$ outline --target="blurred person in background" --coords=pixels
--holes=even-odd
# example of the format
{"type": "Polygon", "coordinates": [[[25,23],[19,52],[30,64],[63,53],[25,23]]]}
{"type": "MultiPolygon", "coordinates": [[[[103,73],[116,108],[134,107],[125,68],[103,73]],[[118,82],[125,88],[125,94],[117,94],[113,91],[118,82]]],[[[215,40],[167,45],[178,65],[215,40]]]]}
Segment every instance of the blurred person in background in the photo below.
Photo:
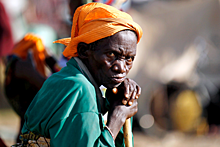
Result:
{"type": "MultiPolygon", "coordinates": [[[[57,34],[54,30],[50,25],[54,23],[55,24],[54,29],[57,26],[64,26],[60,21],[55,20],[49,23],[45,21],[45,17],[40,16],[38,12],[37,6],[38,2],[33,0],[28,1],[21,1],[17,2],[11,1],[3,1],[9,5],[9,13],[10,11],[12,16],[11,16],[14,26],[14,30],[17,29],[13,33],[15,39],[18,40],[19,36],[27,32],[33,32],[27,34],[14,45],[8,45],[8,49],[2,51],[7,51],[9,55],[5,59],[5,63],[7,68],[5,74],[5,80],[4,84],[5,94],[7,99],[9,103],[15,111],[21,118],[20,125],[20,129],[18,133],[16,142],[20,142],[19,136],[24,122],[24,115],[29,105],[36,94],[41,87],[43,83],[50,74],[58,71],[63,65],[57,62],[57,58],[59,58],[62,49],[56,50],[56,46],[51,43],[57,39],[57,34]],[[10,9],[11,8],[15,7],[14,3],[19,3],[18,8],[10,9]]],[[[50,3],[43,6],[46,10],[47,7],[51,8],[50,3]]],[[[6,43],[10,41],[10,39],[3,42],[6,43]]],[[[62,27],[62,31],[65,31],[64,27],[62,27]]],[[[7,32],[7,29],[4,29],[4,32],[7,32]]],[[[47,17],[50,18],[57,18],[55,17],[47,17]]],[[[64,25],[67,26],[67,24],[64,25]]]]}
{"type": "MultiPolygon", "coordinates": [[[[53,46],[51,42],[57,38],[55,31],[50,26],[41,23],[37,21],[38,19],[35,12],[30,8],[34,8],[34,4],[32,1],[28,1],[25,5],[20,13],[24,15],[22,15],[17,18],[21,18],[24,26],[17,25],[16,28],[18,30],[19,27],[24,27],[23,32],[19,34],[15,34],[19,32],[19,31],[16,31],[14,35],[19,36],[26,32],[33,32],[31,33],[27,33],[23,38],[16,42],[12,47],[10,51],[5,59],[6,69],[5,74],[4,87],[5,95],[9,103],[15,111],[21,118],[20,123],[20,129],[18,133],[16,142],[20,142],[19,137],[24,121],[24,115],[27,109],[33,98],[41,87],[43,83],[50,74],[59,71],[61,67],[58,65],[57,60],[55,54],[55,46],[53,46]]],[[[15,23],[19,20],[16,20],[15,22],[15,23]]],[[[19,2],[22,3],[22,1],[19,2]]]]}
{"type": "Polygon", "coordinates": [[[158,126],[163,129],[169,131],[176,130],[189,134],[195,134],[199,135],[206,134],[208,130],[208,126],[204,116],[203,115],[203,109],[199,101],[200,97],[198,91],[183,82],[172,81],[166,84],[161,84],[161,85],[157,90],[156,89],[152,95],[150,105],[151,114],[152,114],[158,126]]]}
{"type": "MultiPolygon", "coordinates": [[[[7,99],[16,113],[20,116],[21,120],[20,126],[23,126],[24,120],[24,115],[27,109],[33,98],[41,87],[43,83],[46,79],[48,75],[46,71],[46,66],[50,68],[51,74],[60,70],[60,69],[55,58],[50,54],[48,52],[43,44],[41,39],[37,36],[33,34],[27,34],[22,40],[15,44],[14,48],[10,54],[7,58],[7,65],[5,75],[5,84],[4,82],[5,94],[7,99]]],[[[17,141],[19,141],[20,130],[19,132],[17,141]]]]}

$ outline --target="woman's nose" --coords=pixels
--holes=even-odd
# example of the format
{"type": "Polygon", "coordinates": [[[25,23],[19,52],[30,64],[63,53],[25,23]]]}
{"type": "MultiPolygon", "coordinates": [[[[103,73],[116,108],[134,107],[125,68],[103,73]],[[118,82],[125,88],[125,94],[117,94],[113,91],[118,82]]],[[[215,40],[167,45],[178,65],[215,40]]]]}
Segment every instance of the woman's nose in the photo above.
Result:
{"type": "Polygon", "coordinates": [[[112,68],[112,70],[119,73],[123,73],[126,72],[126,65],[125,60],[117,60],[114,64],[112,68]]]}

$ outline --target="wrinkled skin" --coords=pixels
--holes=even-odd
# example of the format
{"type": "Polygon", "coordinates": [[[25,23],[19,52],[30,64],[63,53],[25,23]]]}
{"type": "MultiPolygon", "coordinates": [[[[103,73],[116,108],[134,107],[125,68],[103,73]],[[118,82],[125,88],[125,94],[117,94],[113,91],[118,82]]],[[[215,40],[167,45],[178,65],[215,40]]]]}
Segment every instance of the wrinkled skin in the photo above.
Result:
{"type": "Polygon", "coordinates": [[[95,48],[95,51],[88,52],[88,57],[89,57],[86,63],[89,66],[87,66],[91,72],[96,81],[99,85],[103,85],[107,88],[112,88],[117,87],[125,80],[126,76],[132,67],[133,61],[136,54],[136,45],[137,41],[136,37],[134,33],[130,31],[122,31],[118,33],[112,36],[113,37],[106,38],[98,42],[95,48]]]}
{"type": "Polygon", "coordinates": [[[87,67],[99,86],[104,85],[108,89],[106,95],[110,102],[111,106],[108,117],[107,125],[110,129],[114,135],[116,137],[120,129],[124,123],[126,119],[131,117],[137,113],[138,108],[137,98],[140,96],[141,90],[140,86],[137,83],[130,79],[126,78],[128,73],[132,67],[134,59],[136,55],[137,38],[135,33],[131,31],[127,30],[125,31],[121,31],[110,37],[105,38],[98,41],[94,45],[90,45],[83,43],[79,43],[77,48],[79,57],[84,63],[87,67]],[[117,93],[115,93],[111,90],[117,86],[117,93]]]}

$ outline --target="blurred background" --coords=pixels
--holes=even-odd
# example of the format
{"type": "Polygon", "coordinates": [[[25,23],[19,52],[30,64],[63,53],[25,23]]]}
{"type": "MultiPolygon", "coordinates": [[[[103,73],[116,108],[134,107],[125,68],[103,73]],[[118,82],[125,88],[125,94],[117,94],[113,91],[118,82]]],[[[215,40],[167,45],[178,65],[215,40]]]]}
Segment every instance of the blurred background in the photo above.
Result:
{"type": "MultiPolygon", "coordinates": [[[[125,11],[131,15],[135,21],[142,27],[144,35],[141,41],[138,45],[137,55],[129,77],[135,80],[142,88],[142,94],[139,99],[139,110],[134,119],[134,139],[136,147],[217,147],[220,143],[220,5],[219,0],[128,0],[122,5],[121,10],[125,11]]],[[[24,37],[26,33],[31,32],[38,35],[42,40],[44,45],[58,62],[59,67],[65,66],[65,61],[63,58],[62,53],[64,46],[51,43],[57,39],[70,36],[71,24],[71,20],[69,8],[69,0],[0,0],[1,4],[0,11],[0,22],[4,22],[0,30],[1,34],[0,49],[0,137],[5,144],[9,146],[15,143],[20,126],[21,121],[19,116],[9,102],[4,88],[6,77],[5,73],[7,65],[6,57],[13,49],[14,45],[24,37]]],[[[48,70],[47,75],[51,74],[48,70]]]]}

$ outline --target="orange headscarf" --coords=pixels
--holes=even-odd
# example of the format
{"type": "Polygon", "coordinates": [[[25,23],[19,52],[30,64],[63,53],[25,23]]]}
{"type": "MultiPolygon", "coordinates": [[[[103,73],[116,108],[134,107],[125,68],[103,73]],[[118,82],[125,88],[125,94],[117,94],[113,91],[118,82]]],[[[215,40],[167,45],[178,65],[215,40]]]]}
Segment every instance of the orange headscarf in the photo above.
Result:
{"type": "Polygon", "coordinates": [[[55,43],[59,43],[63,44],[67,46],[62,54],[66,57],[73,57],[78,56],[77,49],[77,47],[78,43],[83,42],[89,44],[96,41],[106,37],[111,36],[120,31],[125,30],[133,30],[137,35],[137,41],[138,43],[142,36],[142,30],[140,26],[133,21],[131,16],[128,14],[108,5],[100,3],[89,3],[79,7],[78,7],[74,14],[71,34],[71,38],[66,38],[55,41],[53,42],[55,43]]]}
{"type": "Polygon", "coordinates": [[[12,51],[12,54],[14,54],[23,59],[26,59],[29,50],[32,50],[34,59],[36,63],[36,67],[39,72],[42,76],[46,77],[45,70],[44,65],[45,67],[45,48],[43,44],[41,39],[37,36],[33,34],[29,33],[27,34],[26,34],[24,38],[15,45],[12,51]]]}

